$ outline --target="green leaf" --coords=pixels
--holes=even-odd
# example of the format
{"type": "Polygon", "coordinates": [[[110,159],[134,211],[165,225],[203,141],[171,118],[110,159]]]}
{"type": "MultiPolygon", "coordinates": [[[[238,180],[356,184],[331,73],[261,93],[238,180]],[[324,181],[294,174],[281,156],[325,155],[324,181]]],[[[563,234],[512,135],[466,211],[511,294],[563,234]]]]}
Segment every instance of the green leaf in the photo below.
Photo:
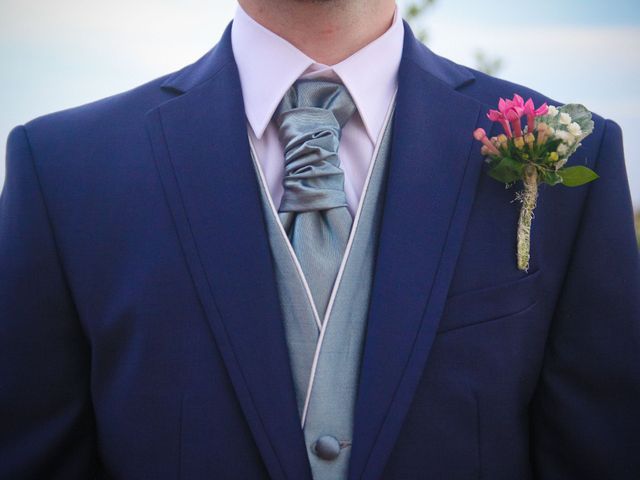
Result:
{"type": "Polygon", "coordinates": [[[595,172],[587,167],[581,166],[574,166],[561,169],[558,173],[559,173],[562,178],[563,185],[570,187],[580,186],[595,180],[600,177],[595,172]]]}
{"type": "Polygon", "coordinates": [[[487,156],[485,159],[486,162],[489,166],[489,168],[493,168],[498,164],[500,163],[501,159],[496,157],[491,156],[487,156]]]}
{"type": "Polygon", "coordinates": [[[508,184],[513,183],[521,179],[523,175],[523,164],[507,157],[504,157],[489,170],[489,175],[500,182],[508,184]]]}

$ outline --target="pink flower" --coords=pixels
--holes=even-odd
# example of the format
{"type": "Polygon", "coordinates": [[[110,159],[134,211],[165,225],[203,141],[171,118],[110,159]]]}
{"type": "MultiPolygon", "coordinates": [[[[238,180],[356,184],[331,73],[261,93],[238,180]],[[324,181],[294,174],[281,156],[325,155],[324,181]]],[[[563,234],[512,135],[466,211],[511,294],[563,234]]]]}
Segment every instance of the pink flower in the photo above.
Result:
{"type": "Polygon", "coordinates": [[[499,122],[502,126],[507,137],[512,138],[512,133],[511,128],[509,123],[501,112],[497,110],[490,110],[487,116],[491,121],[495,122],[499,122]]]}
{"type": "Polygon", "coordinates": [[[522,117],[526,115],[527,117],[528,132],[535,132],[535,118],[544,115],[548,114],[548,107],[546,103],[536,109],[532,99],[525,101],[519,94],[514,94],[512,99],[499,98],[498,110],[490,110],[487,115],[490,120],[501,124],[508,138],[518,137],[523,137],[523,131],[521,121],[522,117]]]}
{"type": "Polygon", "coordinates": [[[512,100],[500,99],[498,108],[500,112],[511,124],[515,137],[522,137],[522,128],[520,119],[524,115],[525,109],[525,104],[523,98],[516,94],[515,94],[512,100]]]}
{"type": "Polygon", "coordinates": [[[514,94],[513,100],[511,101],[512,105],[516,106],[520,108],[524,109],[525,103],[523,98],[517,94],[514,94]]]}
{"type": "Polygon", "coordinates": [[[500,152],[487,136],[485,129],[479,128],[474,131],[473,135],[476,140],[481,141],[488,152],[495,155],[500,155],[500,152]]]}
{"type": "Polygon", "coordinates": [[[534,102],[530,97],[524,105],[524,113],[527,115],[528,129],[529,132],[533,132],[535,128],[535,117],[546,115],[548,112],[548,105],[545,103],[537,109],[535,109],[534,102]]]}

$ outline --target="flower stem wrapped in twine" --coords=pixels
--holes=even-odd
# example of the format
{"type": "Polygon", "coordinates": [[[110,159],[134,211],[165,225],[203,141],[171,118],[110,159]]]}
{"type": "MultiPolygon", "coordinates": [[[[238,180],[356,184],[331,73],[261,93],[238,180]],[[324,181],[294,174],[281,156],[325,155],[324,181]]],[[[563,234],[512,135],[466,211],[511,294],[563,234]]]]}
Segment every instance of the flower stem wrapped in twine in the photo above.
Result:
{"type": "Polygon", "coordinates": [[[524,175],[523,179],[524,187],[524,191],[521,196],[522,203],[518,225],[517,236],[517,263],[520,270],[527,272],[529,268],[531,236],[531,227],[538,196],[538,173],[536,168],[532,165],[527,165],[524,170],[524,175]]]}

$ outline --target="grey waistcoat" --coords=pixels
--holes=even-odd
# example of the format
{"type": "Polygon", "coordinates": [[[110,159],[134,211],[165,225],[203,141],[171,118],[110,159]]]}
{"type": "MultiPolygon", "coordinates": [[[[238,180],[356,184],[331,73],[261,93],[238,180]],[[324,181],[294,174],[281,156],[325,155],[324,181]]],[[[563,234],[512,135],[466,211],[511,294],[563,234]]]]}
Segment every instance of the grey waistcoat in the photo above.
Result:
{"type": "Polygon", "coordinates": [[[383,201],[383,194],[390,148],[392,110],[388,115],[383,135],[379,141],[354,221],[342,265],[337,277],[324,321],[319,319],[301,269],[279,219],[253,148],[252,155],[260,185],[261,197],[272,255],[299,411],[310,463],[314,480],[333,480],[347,478],[352,438],[354,410],[375,261],[378,233],[383,201]],[[314,452],[316,441],[327,434],[340,441],[340,452],[334,460],[324,460],[314,452]]]}

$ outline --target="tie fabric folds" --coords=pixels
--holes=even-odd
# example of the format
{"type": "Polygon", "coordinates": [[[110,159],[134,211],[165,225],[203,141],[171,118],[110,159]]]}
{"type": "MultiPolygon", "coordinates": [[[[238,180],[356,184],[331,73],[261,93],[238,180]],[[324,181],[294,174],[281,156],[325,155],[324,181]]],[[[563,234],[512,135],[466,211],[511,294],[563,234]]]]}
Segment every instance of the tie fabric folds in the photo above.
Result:
{"type": "Polygon", "coordinates": [[[285,172],[283,181],[284,191],[278,215],[299,262],[310,290],[321,322],[324,318],[334,284],[350,234],[353,219],[348,209],[344,188],[344,174],[340,166],[338,151],[342,128],[357,110],[346,88],[338,83],[322,80],[299,80],[288,90],[275,113],[275,120],[279,130],[279,137],[284,149],[285,172]]]}

